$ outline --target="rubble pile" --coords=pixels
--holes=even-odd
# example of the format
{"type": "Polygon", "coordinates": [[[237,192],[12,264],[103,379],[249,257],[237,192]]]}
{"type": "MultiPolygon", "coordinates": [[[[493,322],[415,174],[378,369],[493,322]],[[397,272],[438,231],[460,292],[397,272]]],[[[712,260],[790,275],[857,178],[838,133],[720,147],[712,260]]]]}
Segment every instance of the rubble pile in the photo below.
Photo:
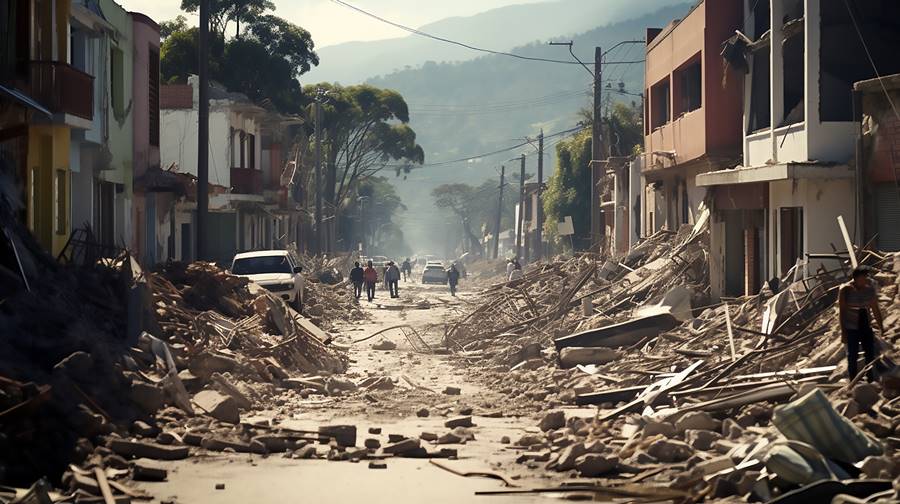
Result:
{"type": "Polygon", "coordinates": [[[368,317],[355,300],[352,286],[348,280],[343,280],[336,284],[330,284],[320,281],[308,280],[305,287],[304,314],[314,323],[325,330],[331,330],[336,321],[357,321],[364,320],[368,317]]]}

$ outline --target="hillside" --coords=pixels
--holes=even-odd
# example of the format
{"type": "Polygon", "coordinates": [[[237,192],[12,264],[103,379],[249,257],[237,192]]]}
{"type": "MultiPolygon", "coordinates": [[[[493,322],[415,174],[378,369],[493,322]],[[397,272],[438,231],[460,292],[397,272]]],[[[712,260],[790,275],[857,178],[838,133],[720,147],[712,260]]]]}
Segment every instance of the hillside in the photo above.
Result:
{"type": "MultiPolygon", "coordinates": [[[[548,133],[570,129],[578,124],[578,110],[590,105],[591,77],[581,65],[566,65],[528,61],[499,56],[483,56],[470,61],[455,63],[428,62],[417,68],[404,70],[368,80],[374,85],[395,89],[403,94],[410,106],[411,122],[426,153],[426,163],[436,163],[503,149],[521,142],[523,137],[536,135],[542,128],[548,133]]],[[[499,165],[504,162],[514,173],[518,163],[506,161],[520,153],[516,150],[474,162],[423,168],[415,171],[405,180],[395,181],[398,192],[409,209],[406,230],[409,243],[414,246],[434,239],[429,234],[445,225],[426,220],[419,216],[434,214],[430,192],[433,187],[446,182],[465,182],[476,185],[488,178],[496,178],[499,165]]],[[[609,47],[622,40],[644,39],[646,27],[661,27],[684,15],[690,7],[689,3],[664,8],[642,17],[594,29],[573,37],[577,55],[591,67],[594,46],[609,47]]],[[[608,65],[604,71],[605,99],[641,103],[640,97],[613,93],[621,85],[627,92],[640,93],[643,86],[643,63],[608,65]]],[[[514,49],[516,54],[561,59],[571,58],[566,49],[541,42],[514,49]]],[[[640,43],[620,46],[608,55],[608,61],[635,61],[643,59],[644,46],[640,43]]],[[[547,141],[545,164],[545,177],[552,173],[554,162],[554,141],[547,141]]],[[[536,161],[530,158],[527,171],[534,174],[536,161]]]]}
{"type": "MultiPolygon", "coordinates": [[[[620,22],[638,17],[657,8],[682,2],[684,0],[558,0],[543,3],[514,5],[491,10],[472,16],[448,18],[416,28],[428,33],[496,50],[504,50],[567,33],[580,33],[599,26],[620,22]]],[[[427,61],[463,61],[475,58],[480,54],[460,47],[413,35],[377,41],[351,42],[318,48],[321,64],[302,77],[305,83],[326,81],[349,84],[361,82],[369,78],[420,65],[427,61]]],[[[348,10],[346,16],[362,15],[348,10]]]]}

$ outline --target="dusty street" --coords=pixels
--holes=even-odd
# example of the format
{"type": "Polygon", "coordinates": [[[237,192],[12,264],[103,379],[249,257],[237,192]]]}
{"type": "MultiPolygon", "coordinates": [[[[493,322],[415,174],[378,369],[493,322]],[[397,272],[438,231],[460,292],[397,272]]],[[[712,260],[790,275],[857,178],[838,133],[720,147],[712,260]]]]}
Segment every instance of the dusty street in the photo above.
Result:
{"type": "MultiPolygon", "coordinates": [[[[417,353],[400,331],[390,331],[381,336],[354,343],[383,329],[406,323],[420,333],[427,346],[440,349],[445,320],[474,294],[463,289],[458,298],[451,297],[445,286],[401,283],[401,298],[394,300],[381,290],[373,303],[361,302],[368,319],[336,326],[335,345],[348,346],[351,365],[345,377],[358,383],[369,377],[390,379],[394,386],[388,390],[359,391],[340,397],[312,396],[307,400],[293,394],[281,407],[244,419],[248,422],[271,421],[293,429],[314,429],[323,424],[356,424],[360,446],[365,439],[377,439],[383,446],[391,433],[417,438],[424,433],[443,435],[451,430],[443,425],[447,419],[460,414],[472,414],[474,441],[439,445],[458,450],[458,460],[442,460],[438,463],[462,472],[495,471],[520,486],[548,481],[515,462],[518,452],[509,448],[509,439],[516,440],[527,432],[538,432],[532,417],[507,416],[515,409],[503,395],[480,384],[475,375],[465,373],[458,359],[447,355],[417,353]],[[371,348],[387,340],[397,345],[395,350],[376,350],[371,348]],[[447,387],[460,389],[459,395],[445,395],[447,387]],[[423,309],[416,306],[426,300],[431,307],[423,309]],[[417,416],[417,411],[427,409],[428,417],[417,416]],[[369,434],[370,430],[381,428],[381,434],[369,434]]],[[[157,502],[288,502],[302,495],[303,502],[466,502],[477,498],[473,492],[503,489],[505,485],[499,480],[480,477],[460,477],[431,464],[428,459],[394,458],[387,460],[387,469],[370,469],[367,461],[290,460],[278,455],[267,456],[219,453],[164,464],[169,471],[168,482],[143,483],[139,486],[154,496],[157,502]]],[[[531,502],[542,498],[517,496],[516,502],[531,502]]],[[[582,410],[583,416],[592,416],[592,410],[582,410]]],[[[318,446],[320,452],[328,452],[328,446],[318,446]]],[[[569,416],[579,411],[570,409],[569,416]]]]}

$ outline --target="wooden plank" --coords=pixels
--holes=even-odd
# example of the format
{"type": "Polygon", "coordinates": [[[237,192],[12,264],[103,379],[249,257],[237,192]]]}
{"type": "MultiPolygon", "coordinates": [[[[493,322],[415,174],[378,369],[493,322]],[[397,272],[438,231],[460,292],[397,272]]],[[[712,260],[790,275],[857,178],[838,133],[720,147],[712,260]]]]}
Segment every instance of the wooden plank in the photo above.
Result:
{"type": "Polygon", "coordinates": [[[103,469],[98,467],[94,469],[94,474],[101,492],[105,504],[115,504],[116,502],[105,473],[103,469]]]}
{"type": "Polygon", "coordinates": [[[735,348],[734,339],[729,308],[729,305],[725,302],[724,307],[727,333],[729,341],[729,343],[732,363],[736,360],[736,353],[735,348]]]}
{"type": "Polygon", "coordinates": [[[849,234],[842,215],[838,215],[837,219],[845,244],[849,253],[852,267],[855,268],[859,265],[856,255],[854,247],[850,239],[849,234]]]}

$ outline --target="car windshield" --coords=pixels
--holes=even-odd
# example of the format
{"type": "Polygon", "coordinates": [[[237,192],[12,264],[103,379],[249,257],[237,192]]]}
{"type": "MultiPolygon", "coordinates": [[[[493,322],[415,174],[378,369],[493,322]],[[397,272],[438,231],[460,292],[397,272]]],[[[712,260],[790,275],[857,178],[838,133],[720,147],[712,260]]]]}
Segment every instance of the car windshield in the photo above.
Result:
{"type": "Polygon", "coordinates": [[[283,255],[273,255],[271,256],[264,256],[240,258],[235,260],[232,270],[233,274],[238,275],[250,275],[270,273],[292,273],[292,269],[287,257],[283,255]]]}

